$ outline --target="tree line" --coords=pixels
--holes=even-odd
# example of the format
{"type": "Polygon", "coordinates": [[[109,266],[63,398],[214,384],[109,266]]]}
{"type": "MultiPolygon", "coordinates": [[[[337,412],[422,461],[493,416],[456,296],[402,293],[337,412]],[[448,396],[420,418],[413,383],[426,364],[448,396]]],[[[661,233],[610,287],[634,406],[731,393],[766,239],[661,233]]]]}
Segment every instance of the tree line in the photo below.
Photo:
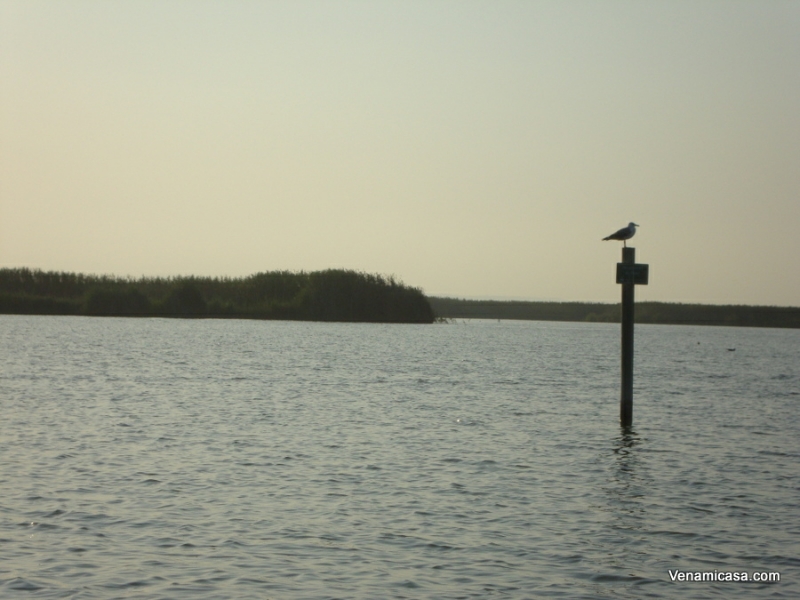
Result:
{"type": "MultiPolygon", "coordinates": [[[[428,297],[437,318],[466,318],[606,322],[619,323],[621,313],[620,304],[566,302],[486,301],[428,297]]],[[[637,323],[715,325],[763,327],[800,328],[800,307],[753,306],[741,305],[715,305],[651,302],[642,302],[635,305],[635,319],[637,323]]]]}
{"type": "Polygon", "coordinates": [[[241,278],[179,277],[144,277],[136,279],[38,270],[0,268],[0,313],[105,316],[140,316],[195,317],[414,323],[431,323],[434,319],[432,308],[421,290],[405,285],[391,277],[348,270],[329,270],[297,273],[285,271],[265,272],[241,278]]]}
{"type": "MultiPolygon", "coordinates": [[[[16,268],[0,269],[0,313],[103,316],[141,316],[241,318],[332,321],[431,323],[436,319],[467,318],[600,322],[620,322],[620,305],[603,303],[470,300],[425,296],[420,289],[407,286],[390,277],[347,270],[330,270],[298,273],[286,271],[263,272],[243,278],[177,277],[160,277],[125,278],[16,268]]],[[[800,307],[689,304],[656,302],[636,303],[636,322],[641,323],[800,328],[800,307]]]]}

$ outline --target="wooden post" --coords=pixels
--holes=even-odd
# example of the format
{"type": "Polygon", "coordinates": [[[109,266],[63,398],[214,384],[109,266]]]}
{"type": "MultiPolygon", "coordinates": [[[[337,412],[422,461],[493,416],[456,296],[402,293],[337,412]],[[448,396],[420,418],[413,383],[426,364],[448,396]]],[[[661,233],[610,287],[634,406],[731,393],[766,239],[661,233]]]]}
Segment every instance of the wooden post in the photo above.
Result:
{"type": "MultiPolygon", "coordinates": [[[[633,397],[634,330],[634,295],[635,283],[633,277],[626,277],[622,285],[621,328],[621,388],[620,411],[620,422],[622,427],[630,427],[632,423],[633,397]]],[[[622,252],[622,265],[635,264],[635,248],[623,247],[622,252]]]]}
{"type": "Polygon", "coordinates": [[[617,283],[622,285],[621,326],[621,380],[620,421],[622,426],[626,428],[632,426],[633,380],[634,344],[634,289],[637,284],[647,285],[649,280],[649,264],[635,264],[635,248],[623,247],[622,252],[622,262],[617,264],[617,283]]]}

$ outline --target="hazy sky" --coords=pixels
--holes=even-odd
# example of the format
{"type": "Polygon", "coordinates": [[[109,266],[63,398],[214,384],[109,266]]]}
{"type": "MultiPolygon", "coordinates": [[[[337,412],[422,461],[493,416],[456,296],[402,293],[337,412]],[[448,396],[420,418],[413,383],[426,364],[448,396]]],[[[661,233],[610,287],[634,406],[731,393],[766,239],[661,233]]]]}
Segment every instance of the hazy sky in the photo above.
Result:
{"type": "Polygon", "coordinates": [[[621,244],[599,240],[632,220],[642,225],[633,241],[639,262],[650,263],[650,285],[637,287],[637,300],[800,305],[800,3],[796,1],[442,1],[74,1],[0,0],[0,266],[119,275],[246,275],[261,271],[345,268],[394,275],[432,295],[618,302],[620,291],[613,278],[621,244]]]}

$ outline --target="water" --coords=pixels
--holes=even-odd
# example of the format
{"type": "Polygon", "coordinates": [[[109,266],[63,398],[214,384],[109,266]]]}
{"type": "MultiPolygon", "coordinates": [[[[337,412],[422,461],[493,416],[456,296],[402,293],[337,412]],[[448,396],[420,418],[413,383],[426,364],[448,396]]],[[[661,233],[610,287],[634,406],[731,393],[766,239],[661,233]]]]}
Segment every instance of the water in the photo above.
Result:
{"type": "Polygon", "coordinates": [[[236,321],[0,316],[0,598],[238,598],[313,599],[336,598],[739,598],[800,596],[800,330],[637,326],[634,431],[619,429],[619,329],[616,325],[485,321],[427,326],[236,321]],[[781,583],[671,582],[669,570],[781,573],[781,583]]]}

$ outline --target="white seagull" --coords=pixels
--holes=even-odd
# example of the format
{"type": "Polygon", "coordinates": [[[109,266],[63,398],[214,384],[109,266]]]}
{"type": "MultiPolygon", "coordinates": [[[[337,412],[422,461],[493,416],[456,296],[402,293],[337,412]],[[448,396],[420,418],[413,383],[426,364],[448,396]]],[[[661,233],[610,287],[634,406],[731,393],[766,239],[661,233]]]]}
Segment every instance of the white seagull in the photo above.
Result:
{"type": "Polygon", "coordinates": [[[612,240],[623,241],[625,248],[626,246],[626,241],[634,236],[636,232],[636,228],[640,225],[630,222],[627,227],[625,227],[606,237],[602,241],[612,240]]]}

